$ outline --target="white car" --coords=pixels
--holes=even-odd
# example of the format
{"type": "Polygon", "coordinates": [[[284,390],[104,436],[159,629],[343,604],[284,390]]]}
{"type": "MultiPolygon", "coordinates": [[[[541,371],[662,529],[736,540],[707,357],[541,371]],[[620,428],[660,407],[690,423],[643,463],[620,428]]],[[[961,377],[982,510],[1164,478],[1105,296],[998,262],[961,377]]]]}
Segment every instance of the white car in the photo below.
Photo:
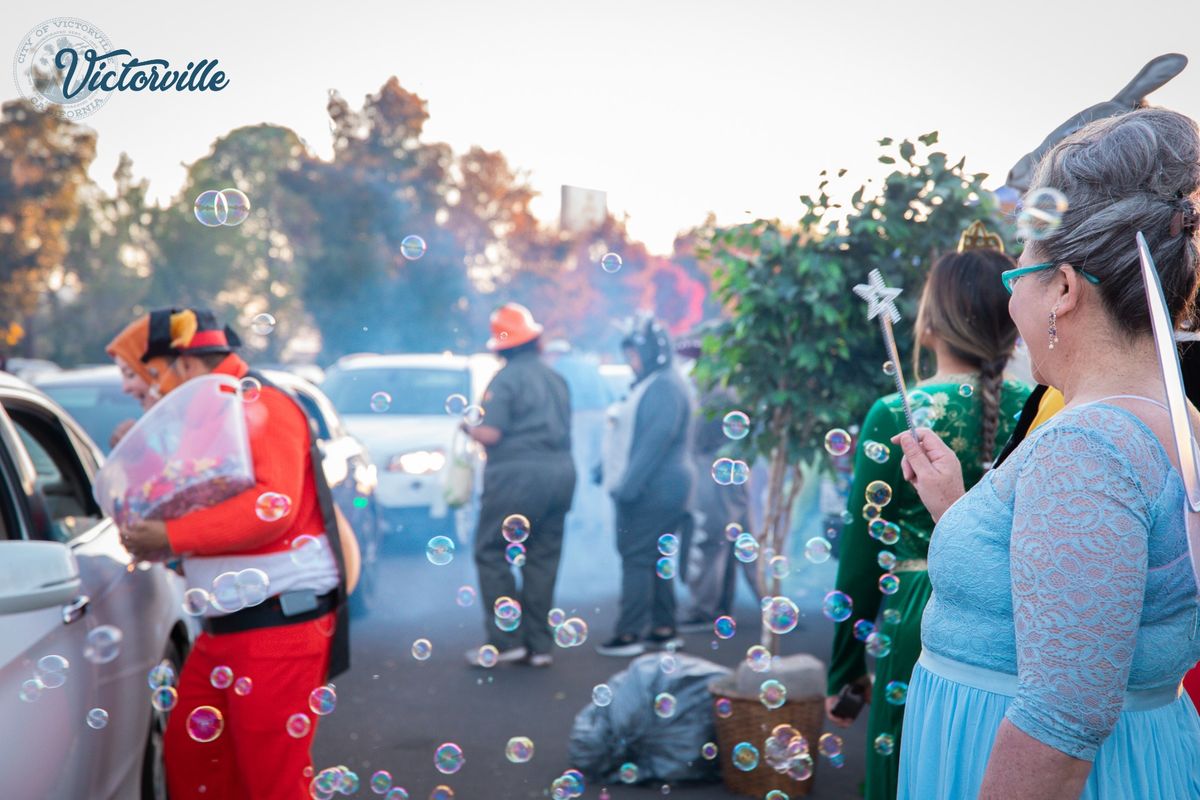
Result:
{"type": "MultiPolygon", "coordinates": [[[[460,409],[447,410],[447,399],[459,394],[471,405],[478,405],[488,384],[501,365],[492,354],[457,355],[448,354],[358,355],[343,357],[329,370],[321,387],[337,409],[351,433],[366,446],[379,473],[376,497],[392,535],[384,542],[406,550],[423,543],[436,533],[452,535],[463,543],[469,538],[474,520],[474,502],[461,509],[450,508],[444,495],[447,469],[453,457],[465,458],[477,471],[482,462],[479,448],[458,430],[462,417],[460,409]]],[[[480,483],[476,474],[476,493],[480,483]]]]}
{"type": "Polygon", "coordinates": [[[4,744],[0,751],[1,797],[42,798],[166,799],[161,743],[167,715],[152,709],[147,676],[151,669],[166,659],[177,673],[196,628],[182,610],[183,579],[161,565],[137,568],[121,545],[114,524],[102,515],[93,497],[92,480],[103,457],[81,428],[52,400],[16,378],[0,374],[0,727],[4,744]]]}

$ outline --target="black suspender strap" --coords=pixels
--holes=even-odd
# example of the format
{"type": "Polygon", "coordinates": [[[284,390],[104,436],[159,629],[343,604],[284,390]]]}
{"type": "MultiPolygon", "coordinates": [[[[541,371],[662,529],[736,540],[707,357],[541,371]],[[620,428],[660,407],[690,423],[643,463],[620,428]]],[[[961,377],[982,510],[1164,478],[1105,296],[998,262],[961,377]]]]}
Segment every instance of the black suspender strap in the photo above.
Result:
{"type": "Polygon", "coordinates": [[[318,445],[318,431],[315,421],[311,419],[299,399],[290,391],[273,383],[259,372],[252,370],[247,374],[263,386],[277,390],[289,397],[300,410],[308,424],[309,434],[309,449],[317,497],[327,538],[338,568],[339,574],[335,609],[336,621],[327,676],[329,680],[350,668],[350,624],[347,588],[347,571],[332,494],[323,470],[321,454],[318,445]]]}

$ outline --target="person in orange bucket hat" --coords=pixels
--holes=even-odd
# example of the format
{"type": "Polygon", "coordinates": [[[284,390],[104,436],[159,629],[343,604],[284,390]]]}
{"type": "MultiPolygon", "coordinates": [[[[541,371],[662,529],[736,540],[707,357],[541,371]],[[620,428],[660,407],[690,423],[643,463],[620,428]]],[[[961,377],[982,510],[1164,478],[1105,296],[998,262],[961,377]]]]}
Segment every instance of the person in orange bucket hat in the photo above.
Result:
{"type": "MultiPolygon", "coordinates": [[[[577,476],[571,452],[571,405],[566,380],[541,360],[543,328],[525,306],[511,302],[493,312],[488,347],[505,360],[505,365],[491,381],[482,400],[483,420],[476,426],[463,422],[460,429],[485,447],[487,455],[479,520],[474,545],[487,641],[496,648],[498,662],[525,661],[534,667],[550,666],[555,639],[544,621],[551,610],[567,512],[570,508],[577,476]],[[502,630],[500,618],[492,619],[495,602],[503,596],[519,601],[524,621],[517,630],[502,630]],[[512,566],[522,569],[521,589],[517,588],[512,566]]],[[[479,650],[467,652],[468,663],[479,665],[479,650]]]]}

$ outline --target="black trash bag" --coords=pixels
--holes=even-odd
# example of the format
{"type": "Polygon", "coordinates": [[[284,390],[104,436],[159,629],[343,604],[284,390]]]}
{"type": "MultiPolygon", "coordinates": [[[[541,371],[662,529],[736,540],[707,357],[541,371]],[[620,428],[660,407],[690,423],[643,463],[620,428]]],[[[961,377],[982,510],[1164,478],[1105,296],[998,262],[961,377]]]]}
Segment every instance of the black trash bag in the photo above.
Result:
{"type": "Polygon", "coordinates": [[[591,780],[613,783],[619,780],[620,767],[627,762],[637,765],[637,782],[648,781],[718,780],[718,764],[702,758],[701,749],[706,742],[715,741],[712,705],[713,699],[707,688],[713,681],[729,675],[729,669],[697,657],[681,654],[648,654],[635,659],[627,669],[611,677],[607,682],[613,694],[612,703],[604,707],[590,704],[577,714],[570,736],[568,752],[571,764],[591,780]],[[667,718],[658,717],[655,710],[656,697],[667,692],[675,697],[675,712],[667,718]],[[662,659],[675,659],[675,669],[668,671],[663,670],[662,659]]]}

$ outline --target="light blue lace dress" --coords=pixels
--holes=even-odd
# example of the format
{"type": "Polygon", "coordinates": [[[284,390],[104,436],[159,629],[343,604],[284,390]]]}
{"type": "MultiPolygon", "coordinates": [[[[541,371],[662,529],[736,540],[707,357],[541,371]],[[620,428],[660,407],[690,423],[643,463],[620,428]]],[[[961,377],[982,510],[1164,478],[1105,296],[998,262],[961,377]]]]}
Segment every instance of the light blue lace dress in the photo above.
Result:
{"type": "Polygon", "coordinates": [[[1155,434],[1131,411],[1101,401],[1067,410],[1033,432],[1006,461],[945,512],[933,532],[928,559],[933,592],[922,623],[922,655],[913,674],[905,714],[898,797],[907,800],[976,799],[1000,722],[1005,718],[1028,735],[1068,755],[1094,763],[1083,797],[1089,800],[1200,799],[1200,717],[1179,684],[1185,672],[1200,659],[1200,600],[1188,556],[1183,513],[1184,487],[1155,434]]]}

